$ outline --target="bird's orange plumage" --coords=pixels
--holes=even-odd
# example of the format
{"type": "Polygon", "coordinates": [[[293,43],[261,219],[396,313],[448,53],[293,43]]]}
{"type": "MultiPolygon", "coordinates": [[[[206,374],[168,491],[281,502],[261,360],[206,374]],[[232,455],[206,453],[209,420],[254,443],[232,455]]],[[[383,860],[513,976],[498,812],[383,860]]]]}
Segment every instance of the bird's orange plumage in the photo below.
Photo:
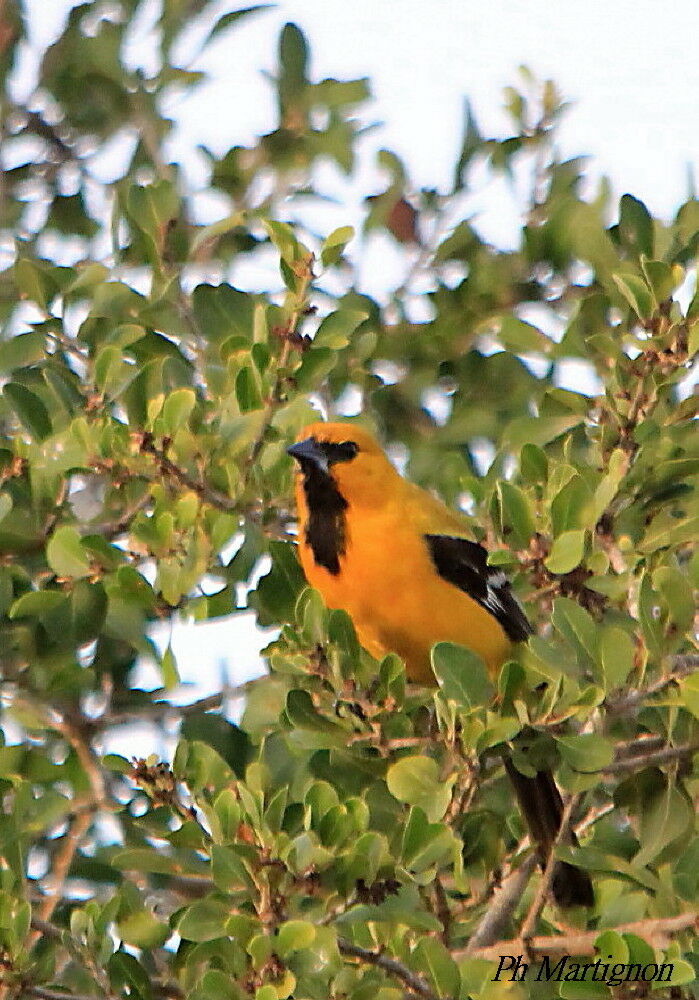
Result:
{"type": "Polygon", "coordinates": [[[317,563],[303,532],[309,516],[302,475],[297,474],[295,492],[300,526],[299,553],[306,580],[321,593],[328,607],[347,610],[364,647],[378,658],[391,651],[404,658],[408,679],[423,684],[435,683],[430,664],[430,650],[436,641],[450,641],[464,645],[478,654],[493,674],[507,657],[512,645],[496,618],[470,597],[438,575],[422,537],[430,532],[468,539],[469,533],[464,519],[430,494],[400,477],[372,436],[352,424],[319,422],[305,427],[298,438],[337,443],[352,439],[360,448],[352,462],[333,464],[329,471],[342,497],[347,501],[345,552],[337,575],[317,563]]]}

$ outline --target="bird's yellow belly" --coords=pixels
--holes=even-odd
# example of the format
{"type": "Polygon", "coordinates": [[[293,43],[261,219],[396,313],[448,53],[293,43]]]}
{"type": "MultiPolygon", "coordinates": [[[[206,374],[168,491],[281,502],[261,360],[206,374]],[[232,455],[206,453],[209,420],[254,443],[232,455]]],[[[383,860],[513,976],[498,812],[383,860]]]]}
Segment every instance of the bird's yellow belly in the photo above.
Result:
{"type": "Polygon", "coordinates": [[[387,547],[387,526],[385,522],[375,525],[367,518],[360,529],[355,527],[346,555],[340,559],[340,574],[333,575],[304,558],[304,569],[309,582],[318,589],[329,607],[344,609],[351,617],[362,645],[377,658],[394,651],[405,660],[408,678],[415,683],[434,684],[434,677],[430,663],[430,650],[437,641],[450,641],[464,645],[483,659],[492,675],[507,657],[511,645],[496,619],[460,589],[444,580],[437,574],[421,536],[402,531],[400,520],[389,533],[391,545],[387,547]]]}

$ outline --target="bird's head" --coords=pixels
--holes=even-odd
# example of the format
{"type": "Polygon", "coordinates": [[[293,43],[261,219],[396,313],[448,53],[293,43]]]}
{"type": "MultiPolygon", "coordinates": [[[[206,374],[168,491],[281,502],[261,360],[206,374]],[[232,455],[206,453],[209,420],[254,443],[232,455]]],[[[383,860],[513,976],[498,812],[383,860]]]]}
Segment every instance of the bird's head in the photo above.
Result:
{"type": "Polygon", "coordinates": [[[384,501],[387,477],[393,477],[397,474],[379,445],[367,431],[355,425],[342,422],[328,423],[318,422],[306,426],[299,434],[296,442],[286,450],[298,463],[303,477],[321,476],[329,478],[346,502],[364,505],[375,505],[384,501]]]}

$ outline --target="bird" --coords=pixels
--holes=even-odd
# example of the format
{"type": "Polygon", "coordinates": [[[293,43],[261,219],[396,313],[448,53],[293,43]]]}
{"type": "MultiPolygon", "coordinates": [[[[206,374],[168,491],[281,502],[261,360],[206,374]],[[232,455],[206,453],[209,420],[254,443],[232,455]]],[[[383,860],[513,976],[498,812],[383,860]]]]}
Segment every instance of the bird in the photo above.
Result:
{"type": "MultiPolygon", "coordinates": [[[[305,426],[287,452],[296,461],[295,498],[298,526],[298,554],[307,583],[319,591],[328,608],[345,610],[350,617],[361,645],[377,659],[393,652],[402,658],[409,682],[434,686],[436,681],[429,653],[436,642],[445,641],[460,644],[480,656],[492,678],[533,630],[503,571],[488,564],[488,550],[471,538],[467,520],[430,493],[400,475],[371,433],[352,423],[318,421],[305,426]]],[[[524,775],[507,756],[504,763],[543,868],[557,839],[563,813],[562,798],[550,770],[539,770],[532,776],[524,775]]],[[[593,887],[588,873],[565,861],[555,861],[551,883],[552,895],[559,906],[594,905],[593,887]]],[[[570,831],[564,841],[576,847],[575,835],[570,831]]]]}

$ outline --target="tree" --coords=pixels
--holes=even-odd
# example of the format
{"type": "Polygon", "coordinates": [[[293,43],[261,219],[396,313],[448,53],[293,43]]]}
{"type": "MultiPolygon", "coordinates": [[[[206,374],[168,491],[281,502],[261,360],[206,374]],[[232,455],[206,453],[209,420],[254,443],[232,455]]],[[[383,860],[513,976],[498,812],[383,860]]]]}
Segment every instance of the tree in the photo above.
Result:
{"type": "Polygon", "coordinates": [[[610,963],[673,965],[658,996],[696,997],[699,850],[696,821],[699,684],[692,591],[697,585],[697,402],[686,383],[699,337],[699,296],[685,293],[696,272],[699,202],[690,198],[666,224],[629,194],[614,206],[605,187],[585,197],[582,160],[559,161],[554,134],[563,106],[554,86],[527,76],[507,94],[512,134],[484,137],[470,108],[451,191],[412,190],[407,167],[389,150],[378,154],[386,188],[366,193],[364,228],[394,241],[405,262],[405,279],[379,304],[355,288],[352,228],[317,235],[298,206],[322,198],[320,163],[354,181],[364,125],[357,116],[369,94],[367,80],[313,80],[303,32],[290,23],[279,38],[277,125],[251,145],[207,157],[210,186],[227,197],[231,212],[214,225],[201,225],[186,174],[163,153],[172,124],[161,109],[169,92],[197,87],[202,74],[174,63],[173,48],[195,18],[212,21],[209,38],[230,31],[257,7],[214,17],[210,2],[164,2],[158,20],[158,66],[150,72],[126,68],[122,42],[139,4],[78,5],[42,61],[36,95],[23,106],[8,87],[24,26],[17,0],[0,3],[3,156],[0,225],[14,259],[0,275],[2,397],[0,403],[0,645],[7,740],[0,748],[0,948],[3,997],[333,998],[612,996],[606,982],[493,982],[499,957],[529,950],[530,962],[569,955],[610,963]],[[434,649],[437,692],[408,690],[396,656],[375,663],[359,646],[348,619],[303,586],[291,535],[289,440],[318,409],[341,415],[359,398],[361,417],[406,459],[408,475],[473,513],[474,530],[511,577],[538,629],[523,656],[505,666],[495,688],[474,656],[444,643],[434,649]],[[200,621],[232,613],[268,558],[269,568],[247,599],[262,624],[282,627],[268,651],[270,675],[246,687],[244,716],[237,726],[221,712],[226,696],[175,708],[168,699],[179,678],[172,654],[156,654],[148,628],[177,614],[200,621]],[[504,743],[516,748],[519,764],[542,759],[554,766],[581,843],[574,860],[595,876],[597,906],[564,927],[535,866],[501,769],[504,743]],[[532,177],[517,250],[489,246],[466,216],[476,166],[517,182],[532,177]],[[101,754],[104,735],[141,718],[182,723],[172,761],[101,754]],[[269,294],[245,292],[225,279],[242,259],[268,261],[273,247],[284,284],[269,270],[269,294]],[[93,156],[109,141],[127,151],[123,172],[109,185],[97,180],[93,156]],[[573,358],[586,368],[592,394],[557,387],[561,361],[573,358]],[[149,693],[134,686],[137,657],[157,657],[163,688],[149,693]]]}

